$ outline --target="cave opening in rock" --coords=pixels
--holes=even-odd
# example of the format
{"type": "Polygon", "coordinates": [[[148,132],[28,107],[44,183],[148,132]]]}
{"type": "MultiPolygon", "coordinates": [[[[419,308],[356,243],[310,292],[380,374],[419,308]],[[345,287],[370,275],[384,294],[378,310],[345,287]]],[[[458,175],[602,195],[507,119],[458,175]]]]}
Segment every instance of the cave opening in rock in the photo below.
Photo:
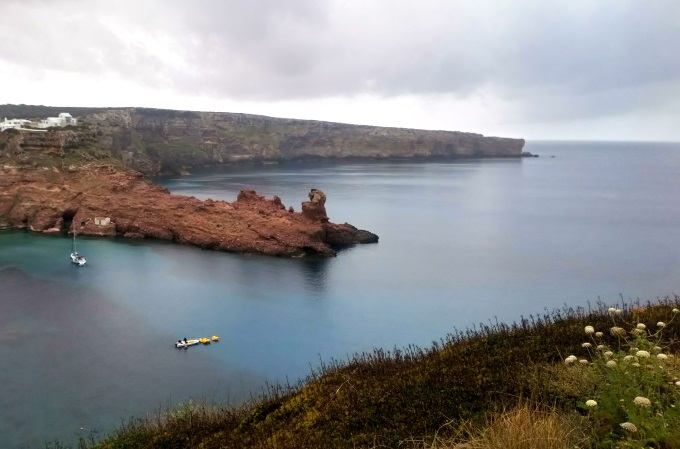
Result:
{"type": "Polygon", "coordinates": [[[71,225],[75,216],[77,212],[77,209],[68,209],[63,212],[62,217],[62,230],[67,230],[71,228],[71,225]]]}

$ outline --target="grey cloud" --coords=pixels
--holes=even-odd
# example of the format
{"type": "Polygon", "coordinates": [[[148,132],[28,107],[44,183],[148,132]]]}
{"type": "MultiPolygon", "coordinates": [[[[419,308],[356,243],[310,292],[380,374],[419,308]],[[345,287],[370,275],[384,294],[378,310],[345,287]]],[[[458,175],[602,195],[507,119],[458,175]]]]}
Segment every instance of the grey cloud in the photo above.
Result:
{"type": "Polygon", "coordinates": [[[264,101],[356,95],[366,93],[387,97],[409,94],[442,94],[463,97],[488,90],[516,104],[518,114],[547,120],[627,112],[649,104],[677,112],[680,102],[662,92],[677,91],[680,84],[680,61],[674,48],[680,41],[680,2],[665,0],[644,3],[632,0],[550,2],[529,0],[521,2],[480,0],[473,3],[443,0],[365,2],[336,0],[323,2],[312,0],[204,0],[196,2],[173,0],[122,1],[110,3],[100,0],[10,1],[12,19],[0,31],[0,38],[13,44],[0,49],[0,59],[27,67],[99,74],[114,73],[153,86],[168,82],[179,91],[241,100],[264,101]],[[164,50],[121,37],[121,30],[144,31],[168,44],[164,50]],[[65,39],[75,39],[75,46],[65,45],[65,39]]]}

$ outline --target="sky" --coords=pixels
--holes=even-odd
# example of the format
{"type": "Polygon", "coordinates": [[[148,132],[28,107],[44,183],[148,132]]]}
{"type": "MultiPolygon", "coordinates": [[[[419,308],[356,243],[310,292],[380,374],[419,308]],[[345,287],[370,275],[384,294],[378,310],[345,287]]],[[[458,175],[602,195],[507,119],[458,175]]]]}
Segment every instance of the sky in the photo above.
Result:
{"type": "Polygon", "coordinates": [[[0,102],[58,106],[139,107],[251,113],[273,116],[385,126],[466,131],[490,135],[531,139],[680,141],[680,1],[671,0],[180,0],[0,0],[0,102]]]}

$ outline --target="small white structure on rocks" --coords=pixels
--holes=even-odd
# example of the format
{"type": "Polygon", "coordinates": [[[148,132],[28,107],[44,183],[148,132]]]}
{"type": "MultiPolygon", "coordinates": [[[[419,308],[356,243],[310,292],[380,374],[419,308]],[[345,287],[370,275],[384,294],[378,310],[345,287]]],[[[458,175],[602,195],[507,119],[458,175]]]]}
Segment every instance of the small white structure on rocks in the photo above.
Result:
{"type": "Polygon", "coordinates": [[[77,119],[73,118],[70,113],[60,113],[58,117],[49,117],[40,121],[38,125],[39,128],[60,127],[71,125],[77,126],[77,119]]]}
{"type": "Polygon", "coordinates": [[[110,218],[108,217],[104,218],[100,217],[95,217],[94,219],[95,225],[102,226],[106,226],[110,224],[111,222],[110,218]]]}
{"type": "Polygon", "coordinates": [[[8,120],[6,117],[3,122],[0,122],[0,131],[4,131],[7,129],[18,129],[22,128],[26,125],[30,124],[31,122],[30,120],[18,119],[14,119],[8,120]]]}

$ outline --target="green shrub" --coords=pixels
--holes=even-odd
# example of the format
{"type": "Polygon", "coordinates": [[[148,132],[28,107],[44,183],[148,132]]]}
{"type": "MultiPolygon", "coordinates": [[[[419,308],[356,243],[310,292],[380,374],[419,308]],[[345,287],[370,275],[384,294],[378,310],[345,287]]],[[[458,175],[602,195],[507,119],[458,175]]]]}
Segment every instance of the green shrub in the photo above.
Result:
{"type": "Polygon", "coordinates": [[[613,345],[603,343],[605,332],[596,332],[595,326],[586,326],[585,331],[590,341],[584,342],[582,346],[588,353],[588,358],[579,359],[572,355],[565,359],[565,363],[574,367],[583,377],[591,376],[591,395],[578,403],[579,407],[588,412],[593,422],[593,443],[595,447],[610,448],[634,448],[651,447],[680,448],[680,409],[676,408],[676,403],[680,408],[680,374],[678,362],[668,351],[671,342],[664,340],[664,331],[676,318],[680,312],[677,308],[672,309],[672,316],[669,322],[660,321],[654,324],[644,319],[644,309],[632,309],[631,321],[625,320],[622,310],[611,308],[612,327],[605,331],[616,339],[613,345]]]}

